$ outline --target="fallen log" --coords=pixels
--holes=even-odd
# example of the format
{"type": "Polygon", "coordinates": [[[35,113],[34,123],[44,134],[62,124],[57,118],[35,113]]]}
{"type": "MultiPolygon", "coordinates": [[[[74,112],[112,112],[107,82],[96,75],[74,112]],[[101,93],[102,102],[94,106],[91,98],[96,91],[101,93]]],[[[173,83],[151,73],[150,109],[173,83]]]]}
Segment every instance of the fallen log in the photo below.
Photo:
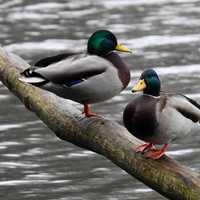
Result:
{"type": "Polygon", "coordinates": [[[71,105],[66,103],[67,101],[54,95],[49,92],[40,89],[29,84],[23,83],[18,80],[21,71],[30,66],[22,59],[14,54],[6,52],[3,48],[0,48],[0,79],[6,87],[20,99],[28,109],[35,113],[60,139],[70,142],[78,146],[98,153],[104,156],[124,170],[164,196],[173,200],[200,200],[200,180],[196,174],[178,163],[172,159],[166,156],[158,160],[147,159],[140,154],[136,154],[132,149],[142,143],[133,136],[122,126],[112,121],[102,118],[84,118],[79,110],[78,110],[71,105]]]}

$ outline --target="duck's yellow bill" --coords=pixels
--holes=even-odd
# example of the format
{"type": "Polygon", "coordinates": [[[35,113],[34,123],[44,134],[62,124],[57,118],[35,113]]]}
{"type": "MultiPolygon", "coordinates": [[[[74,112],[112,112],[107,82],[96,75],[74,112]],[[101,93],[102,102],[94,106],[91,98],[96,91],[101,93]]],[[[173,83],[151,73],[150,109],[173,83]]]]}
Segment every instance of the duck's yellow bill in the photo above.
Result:
{"type": "Polygon", "coordinates": [[[138,80],[140,81],[132,88],[132,92],[141,91],[142,91],[147,87],[145,82],[143,78],[142,80],[138,80]]]}
{"type": "Polygon", "coordinates": [[[132,51],[124,45],[122,44],[117,44],[117,47],[116,45],[115,50],[123,52],[127,52],[132,53],[132,51]]]}

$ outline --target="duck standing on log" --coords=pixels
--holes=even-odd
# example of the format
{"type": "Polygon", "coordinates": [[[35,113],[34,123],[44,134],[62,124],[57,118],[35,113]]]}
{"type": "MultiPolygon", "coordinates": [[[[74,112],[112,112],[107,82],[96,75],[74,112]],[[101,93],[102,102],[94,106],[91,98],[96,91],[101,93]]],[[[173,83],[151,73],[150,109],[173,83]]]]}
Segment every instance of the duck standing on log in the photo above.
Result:
{"type": "Polygon", "coordinates": [[[117,40],[114,34],[107,30],[99,30],[92,34],[88,41],[87,48],[87,53],[73,54],[75,53],[67,53],[45,58],[37,62],[34,66],[27,69],[22,73],[23,77],[20,78],[21,81],[29,83],[52,92],[61,97],[78,102],[84,105],[84,113],[86,117],[96,116],[97,114],[91,111],[89,104],[97,103],[109,99],[118,94],[127,86],[130,80],[130,72],[127,65],[115,51],[127,52],[131,52],[128,48],[121,44],[118,44],[117,40]]]}
{"type": "Polygon", "coordinates": [[[147,157],[154,159],[158,159],[164,155],[168,147],[170,142],[179,138],[179,137],[183,137],[190,133],[195,123],[200,121],[200,105],[195,101],[181,94],[177,94],[163,93],[160,92],[161,84],[160,80],[156,72],[152,68],[144,71],[141,75],[139,82],[133,87],[132,92],[143,91],[143,93],[136,93],[133,99],[126,107],[123,114],[123,118],[124,124],[127,129],[131,133],[136,137],[148,143],[141,145],[136,148],[136,152],[142,152],[147,157]],[[154,144],[163,145],[162,149],[156,149],[154,144]]]}

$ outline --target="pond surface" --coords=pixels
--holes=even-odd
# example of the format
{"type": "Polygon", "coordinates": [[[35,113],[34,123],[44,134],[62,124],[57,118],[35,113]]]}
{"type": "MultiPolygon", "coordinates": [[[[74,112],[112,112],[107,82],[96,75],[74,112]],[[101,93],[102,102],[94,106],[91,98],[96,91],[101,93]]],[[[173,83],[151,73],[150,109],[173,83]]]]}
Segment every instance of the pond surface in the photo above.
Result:
{"type": "MultiPolygon", "coordinates": [[[[95,111],[110,119],[121,122],[122,112],[127,102],[131,100],[132,95],[130,91],[133,82],[137,80],[143,70],[152,67],[159,73],[165,90],[184,93],[200,102],[200,1],[196,0],[103,0],[99,1],[95,0],[59,0],[55,1],[35,0],[0,0],[0,42],[7,50],[15,52],[31,63],[47,55],[52,55],[68,50],[78,51],[84,50],[88,36],[97,29],[109,29],[115,33],[121,42],[134,50],[134,55],[122,55],[126,61],[131,64],[132,81],[126,91],[110,100],[93,106],[95,111]]],[[[11,200],[94,200],[98,199],[109,200],[131,200],[135,199],[144,200],[161,200],[165,198],[150,189],[101,156],[60,140],[32,113],[25,109],[23,105],[0,83],[0,199],[11,200]]],[[[198,129],[194,135],[184,140],[184,144],[172,144],[167,154],[193,170],[200,172],[200,133],[198,129]]],[[[75,104],[79,108],[83,108],[79,105],[75,104]]]]}

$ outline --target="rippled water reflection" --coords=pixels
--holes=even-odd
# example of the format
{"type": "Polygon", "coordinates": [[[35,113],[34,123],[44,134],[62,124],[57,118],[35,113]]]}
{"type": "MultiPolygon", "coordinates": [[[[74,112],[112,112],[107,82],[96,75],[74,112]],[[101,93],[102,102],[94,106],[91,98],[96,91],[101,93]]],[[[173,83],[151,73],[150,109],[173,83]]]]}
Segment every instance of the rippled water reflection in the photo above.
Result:
{"type": "MultiPolygon", "coordinates": [[[[126,103],[131,100],[130,88],[143,70],[149,67],[154,67],[160,75],[163,82],[163,90],[183,92],[200,102],[200,95],[199,84],[200,70],[199,66],[200,60],[199,54],[200,50],[200,2],[196,0],[111,0],[92,1],[88,0],[81,1],[77,0],[38,1],[22,0],[0,0],[0,43],[9,50],[17,53],[27,60],[32,62],[44,56],[68,50],[79,51],[84,50],[88,36],[97,29],[107,28],[116,33],[119,40],[134,50],[134,55],[122,55],[131,65],[131,71],[132,82],[126,91],[110,100],[94,106],[96,111],[107,117],[120,122],[123,109],[126,103]],[[113,102],[116,107],[113,109],[113,102]]],[[[18,200],[27,199],[50,199],[65,200],[94,199],[117,200],[142,199],[155,200],[166,199],[131,177],[103,157],[59,140],[33,114],[26,110],[22,104],[0,84],[0,176],[0,199],[18,200]]],[[[200,136],[197,129],[191,138],[185,139],[182,145],[171,145],[168,154],[190,168],[199,172],[200,136]]],[[[82,108],[77,103],[77,107],[82,108]]]]}

